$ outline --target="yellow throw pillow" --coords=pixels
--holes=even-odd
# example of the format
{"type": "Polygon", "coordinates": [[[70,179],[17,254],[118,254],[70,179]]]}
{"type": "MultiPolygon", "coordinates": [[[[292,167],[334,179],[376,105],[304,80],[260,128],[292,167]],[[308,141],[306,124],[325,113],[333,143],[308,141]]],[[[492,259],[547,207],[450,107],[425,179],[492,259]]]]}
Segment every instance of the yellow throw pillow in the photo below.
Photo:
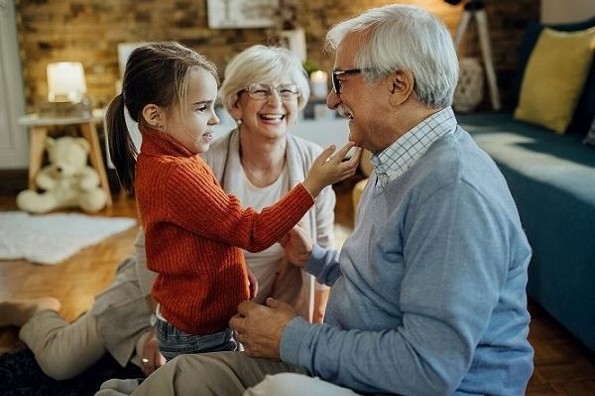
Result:
{"type": "Polygon", "coordinates": [[[589,72],[593,57],[592,41],[595,40],[595,28],[577,32],[561,32],[546,28],[542,32],[529,59],[522,82],[519,103],[514,113],[514,118],[519,120],[538,124],[553,130],[557,133],[563,134],[569,125],[589,72]]]}

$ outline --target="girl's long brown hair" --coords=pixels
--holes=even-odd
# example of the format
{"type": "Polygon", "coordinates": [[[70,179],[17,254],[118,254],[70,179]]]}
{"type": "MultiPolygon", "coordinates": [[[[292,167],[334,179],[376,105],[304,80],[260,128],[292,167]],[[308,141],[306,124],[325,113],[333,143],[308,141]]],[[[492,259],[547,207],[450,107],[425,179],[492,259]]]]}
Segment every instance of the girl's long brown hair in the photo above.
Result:
{"type": "Polygon", "coordinates": [[[190,49],[175,42],[146,43],[135,49],[131,54],[127,62],[123,82],[122,93],[116,96],[109,105],[106,114],[106,125],[110,157],[115,167],[120,182],[127,192],[132,192],[134,188],[136,158],[138,153],[127,127],[124,112],[127,108],[132,119],[140,125],[144,123],[142,112],[146,105],[153,104],[170,110],[173,105],[180,103],[185,99],[188,79],[191,71],[202,68],[210,72],[218,82],[217,67],[203,56],[190,49]]]}

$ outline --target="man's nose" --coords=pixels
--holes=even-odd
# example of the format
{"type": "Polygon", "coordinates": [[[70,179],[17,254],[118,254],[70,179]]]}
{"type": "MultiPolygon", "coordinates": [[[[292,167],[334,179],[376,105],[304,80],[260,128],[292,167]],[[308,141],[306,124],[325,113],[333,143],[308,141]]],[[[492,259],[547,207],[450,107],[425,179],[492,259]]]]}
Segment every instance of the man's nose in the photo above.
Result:
{"type": "Polygon", "coordinates": [[[334,90],[331,90],[328,95],[326,100],[326,104],[329,109],[333,110],[337,108],[340,105],[341,101],[340,95],[336,94],[334,90]]]}

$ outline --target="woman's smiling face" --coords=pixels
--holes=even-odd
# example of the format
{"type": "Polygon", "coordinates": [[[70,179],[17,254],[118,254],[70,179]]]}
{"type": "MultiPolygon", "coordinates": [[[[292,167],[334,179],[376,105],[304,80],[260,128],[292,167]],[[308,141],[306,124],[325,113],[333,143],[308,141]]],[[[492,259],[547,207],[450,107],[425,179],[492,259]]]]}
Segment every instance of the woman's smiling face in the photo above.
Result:
{"type": "Polygon", "coordinates": [[[278,78],[273,81],[259,82],[251,85],[251,89],[260,89],[263,85],[265,91],[269,90],[270,94],[263,99],[257,98],[246,89],[241,92],[238,96],[238,100],[232,115],[236,119],[242,120],[242,128],[253,133],[259,133],[267,137],[274,138],[278,138],[286,135],[290,128],[295,122],[298,112],[298,96],[287,95],[288,90],[298,90],[292,82],[278,78]],[[281,95],[286,96],[286,99],[282,99],[281,95]]]}

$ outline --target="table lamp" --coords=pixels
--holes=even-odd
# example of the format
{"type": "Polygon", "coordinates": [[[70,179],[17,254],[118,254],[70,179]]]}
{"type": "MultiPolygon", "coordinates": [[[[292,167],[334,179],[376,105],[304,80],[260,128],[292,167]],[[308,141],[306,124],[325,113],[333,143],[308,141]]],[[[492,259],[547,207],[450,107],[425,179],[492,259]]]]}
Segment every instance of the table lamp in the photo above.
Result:
{"type": "Polygon", "coordinates": [[[58,62],[48,64],[47,69],[47,75],[48,91],[47,102],[41,102],[37,104],[37,111],[41,116],[52,117],[86,117],[90,116],[90,102],[86,95],[87,90],[83,66],[80,62],[58,62]]]}
{"type": "Polygon", "coordinates": [[[60,62],[47,65],[48,97],[49,102],[63,102],[78,103],[84,99],[86,92],[86,85],[83,65],[79,62],[60,62]]]}

